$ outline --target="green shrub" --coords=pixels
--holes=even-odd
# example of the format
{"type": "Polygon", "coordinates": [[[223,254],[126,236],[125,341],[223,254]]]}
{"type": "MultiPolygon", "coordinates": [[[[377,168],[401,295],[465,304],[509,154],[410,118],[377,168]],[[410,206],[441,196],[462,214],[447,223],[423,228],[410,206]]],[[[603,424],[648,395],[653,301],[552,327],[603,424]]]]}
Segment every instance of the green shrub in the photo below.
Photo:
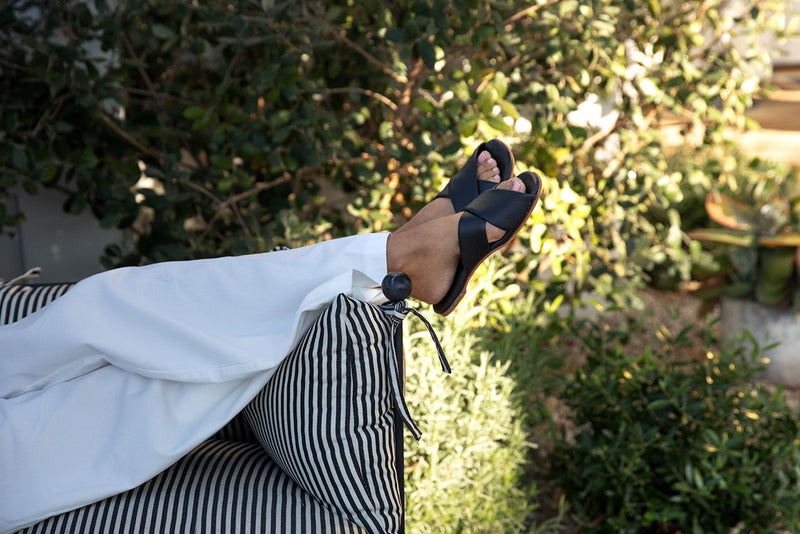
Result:
{"type": "Polygon", "coordinates": [[[522,116],[533,118],[532,136],[520,138],[519,159],[544,169],[553,179],[531,235],[532,263],[541,270],[553,271],[546,289],[552,298],[563,293],[567,302],[590,291],[609,297],[613,302],[624,304],[634,288],[656,276],[662,285],[688,279],[693,264],[708,258],[683,233],[681,215],[692,211],[682,207],[695,193],[699,176],[713,184],[719,176],[704,176],[707,160],[726,161],[732,147],[723,134],[749,126],[743,114],[759,87],[758,73],[768,71],[763,49],[750,45],[760,33],[779,28],[786,19],[769,13],[784,12],[778,1],[741,4],[725,1],[696,4],[688,2],[635,2],[614,0],[590,2],[569,1],[537,6],[535,14],[525,27],[538,45],[524,52],[535,58],[536,65],[551,65],[549,70],[523,70],[520,75],[533,91],[514,85],[507,98],[521,109],[522,116]],[[671,141],[662,128],[662,120],[677,117],[685,121],[680,133],[671,141]]]}
{"type": "Polygon", "coordinates": [[[797,531],[800,525],[800,422],[795,411],[789,408],[780,388],[776,391],[753,379],[761,368],[758,349],[748,352],[741,348],[684,361],[648,349],[636,358],[624,354],[620,345],[610,346],[593,332],[584,337],[590,341],[592,354],[586,366],[580,369],[562,397],[572,410],[577,431],[573,439],[562,439],[556,445],[552,468],[554,479],[565,491],[586,532],[642,533],[663,532],[705,533],[797,531]]]}
{"type": "Polygon", "coordinates": [[[434,318],[433,323],[453,370],[451,375],[443,375],[436,359],[436,351],[426,330],[411,316],[406,322],[411,331],[406,334],[407,404],[423,434],[419,443],[406,433],[406,514],[409,533],[484,533],[553,532],[559,517],[537,524],[540,497],[536,482],[527,475],[534,445],[529,440],[529,426],[545,416],[525,413],[530,390],[544,364],[537,361],[535,347],[541,340],[531,327],[524,345],[506,339],[509,317],[502,312],[504,306],[514,305],[520,322],[532,327],[532,315],[521,310],[524,306],[510,304],[508,299],[518,288],[495,289],[492,283],[503,274],[497,271],[500,261],[491,261],[480,269],[465,301],[446,319],[434,318]],[[495,343],[485,342],[490,334],[495,343]]]}
{"type": "MultiPolygon", "coordinates": [[[[720,159],[728,150],[721,132],[746,126],[742,113],[760,84],[756,74],[768,70],[762,50],[749,44],[764,31],[786,32],[785,1],[738,2],[715,0],[702,3],[617,0],[494,3],[402,0],[394,2],[182,2],[175,0],[128,0],[113,7],[103,0],[58,2],[19,0],[0,9],[0,95],[3,129],[0,138],[0,199],[21,188],[33,194],[43,187],[62,191],[67,212],[91,210],[102,225],[130,231],[132,246],[111,245],[102,260],[106,267],[262,251],[276,244],[298,245],[353,232],[392,229],[427,201],[479,141],[500,135],[513,144],[521,168],[538,167],[547,175],[547,194],[530,230],[520,236],[527,250],[509,260],[530,279],[545,272],[552,276],[537,290],[568,303],[590,290],[620,303],[662,267],[668,280],[685,280],[697,254],[681,231],[680,202],[699,165],[674,166],[658,123],[664,117],[681,116],[697,144],[720,159]]],[[[23,218],[6,201],[0,209],[0,231],[10,231],[23,218]]]]}

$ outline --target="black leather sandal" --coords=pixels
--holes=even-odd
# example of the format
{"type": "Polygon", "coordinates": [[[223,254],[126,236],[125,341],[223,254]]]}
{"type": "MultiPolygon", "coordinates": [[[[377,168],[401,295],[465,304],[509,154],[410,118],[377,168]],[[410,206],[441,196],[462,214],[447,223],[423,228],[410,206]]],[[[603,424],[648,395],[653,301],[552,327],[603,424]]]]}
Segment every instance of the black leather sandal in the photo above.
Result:
{"type": "Polygon", "coordinates": [[[493,139],[478,146],[464,166],[455,175],[435,198],[450,198],[455,212],[460,212],[481,193],[495,187],[496,183],[477,179],[477,173],[478,155],[485,150],[492,156],[497,163],[501,182],[509,180],[514,169],[514,158],[508,146],[502,141],[498,139],[493,139]]]}
{"type": "Polygon", "coordinates": [[[452,284],[443,299],[434,306],[434,311],[447,316],[456,306],[464,296],[467,284],[479,265],[494,252],[508,243],[515,237],[527,220],[536,205],[541,192],[541,179],[536,173],[525,172],[518,176],[527,189],[523,192],[493,188],[482,193],[465,207],[458,225],[458,233],[460,257],[452,284]],[[503,237],[496,241],[489,243],[486,237],[486,226],[487,222],[506,231],[503,237]]]}

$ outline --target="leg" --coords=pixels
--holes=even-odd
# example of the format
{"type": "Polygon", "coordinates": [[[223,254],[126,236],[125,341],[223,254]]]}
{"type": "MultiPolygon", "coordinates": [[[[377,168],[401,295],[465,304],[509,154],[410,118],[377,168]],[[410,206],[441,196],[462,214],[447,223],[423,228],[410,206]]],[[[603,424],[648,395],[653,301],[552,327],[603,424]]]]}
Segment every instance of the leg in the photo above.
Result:
{"type": "MultiPolygon", "coordinates": [[[[412,280],[412,297],[430,304],[436,304],[442,299],[453,281],[460,254],[458,231],[459,223],[462,213],[452,213],[452,207],[446,199],[436,199],[429,206],[434,206],[429,210],[421,210],[418,214],[423,218],[421,222],[415,217],[406,225],[390,236],[387,242],[387,263],[388,271],[400,271],[406,273],[412,280]],[[435,213],[441,214],[435,218],[431,216],[435,213]]],[[[505,231],[490,224],[486,224],[486,236],[489,244],[503,237],[505,231]]],[[[498,184],[497,188],[523,192],[525,187],[518,178],[498,184]]]]}
{"type": "MultiPolygon", "coordinates": [[[[414,217],[393,234],[398,234],[407,231],[414,227],[437,218],[455,214],[455,211],[452,203],[449,198],[436,197],[413,216],[414,217]]],[[[485,150],[479,153],[477,160],[477,180],[484,181],[497,184],[501,182],[500,171],[498,164],[488,151],[485,150]]]]}

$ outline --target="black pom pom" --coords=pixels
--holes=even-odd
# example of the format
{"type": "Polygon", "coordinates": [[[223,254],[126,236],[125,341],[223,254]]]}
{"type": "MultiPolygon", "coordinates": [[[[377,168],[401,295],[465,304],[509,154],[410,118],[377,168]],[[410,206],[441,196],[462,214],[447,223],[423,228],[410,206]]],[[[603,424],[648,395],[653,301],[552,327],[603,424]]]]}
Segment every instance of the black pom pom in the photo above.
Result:
{"type": "Polygon", "coordinates": [[[412,284],[410,279],[405,273],[399,272],[391,272],[386,275],[383,280],[381,285],[384,296],[392,302],[402,301],[410,296],[412,288],[412,284]]]}

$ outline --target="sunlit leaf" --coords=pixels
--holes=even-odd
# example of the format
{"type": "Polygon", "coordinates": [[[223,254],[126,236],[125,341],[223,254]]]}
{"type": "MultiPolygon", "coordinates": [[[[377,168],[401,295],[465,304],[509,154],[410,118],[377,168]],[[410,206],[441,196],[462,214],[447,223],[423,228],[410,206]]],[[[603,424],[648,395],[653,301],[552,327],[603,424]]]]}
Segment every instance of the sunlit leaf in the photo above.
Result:
{"type": "Polygon", "coordinates": [[[746,247],[753,246],[757,241],[757,237],[750,232],[728,228],[711,228],[707,229],[700,229],[688,232],[688,236],[693,239],[702,241],[746,247]]]}
{"type": "Polygon", "coordinates": [[[708,194],[706,198],[705,207],[708,214],[714,221],[728,228],[746,230],[754,230],[758,228],[758,215],[755,209],[722,193],[714,192],[708,194]]]}
{"type": "Polygon", "coordinates": [[[759,239],[759,243],[767,247],[800,247],[800,232],[793,231],[791,232],[782,233],[774,236],[764,236],[759,239]]]}

